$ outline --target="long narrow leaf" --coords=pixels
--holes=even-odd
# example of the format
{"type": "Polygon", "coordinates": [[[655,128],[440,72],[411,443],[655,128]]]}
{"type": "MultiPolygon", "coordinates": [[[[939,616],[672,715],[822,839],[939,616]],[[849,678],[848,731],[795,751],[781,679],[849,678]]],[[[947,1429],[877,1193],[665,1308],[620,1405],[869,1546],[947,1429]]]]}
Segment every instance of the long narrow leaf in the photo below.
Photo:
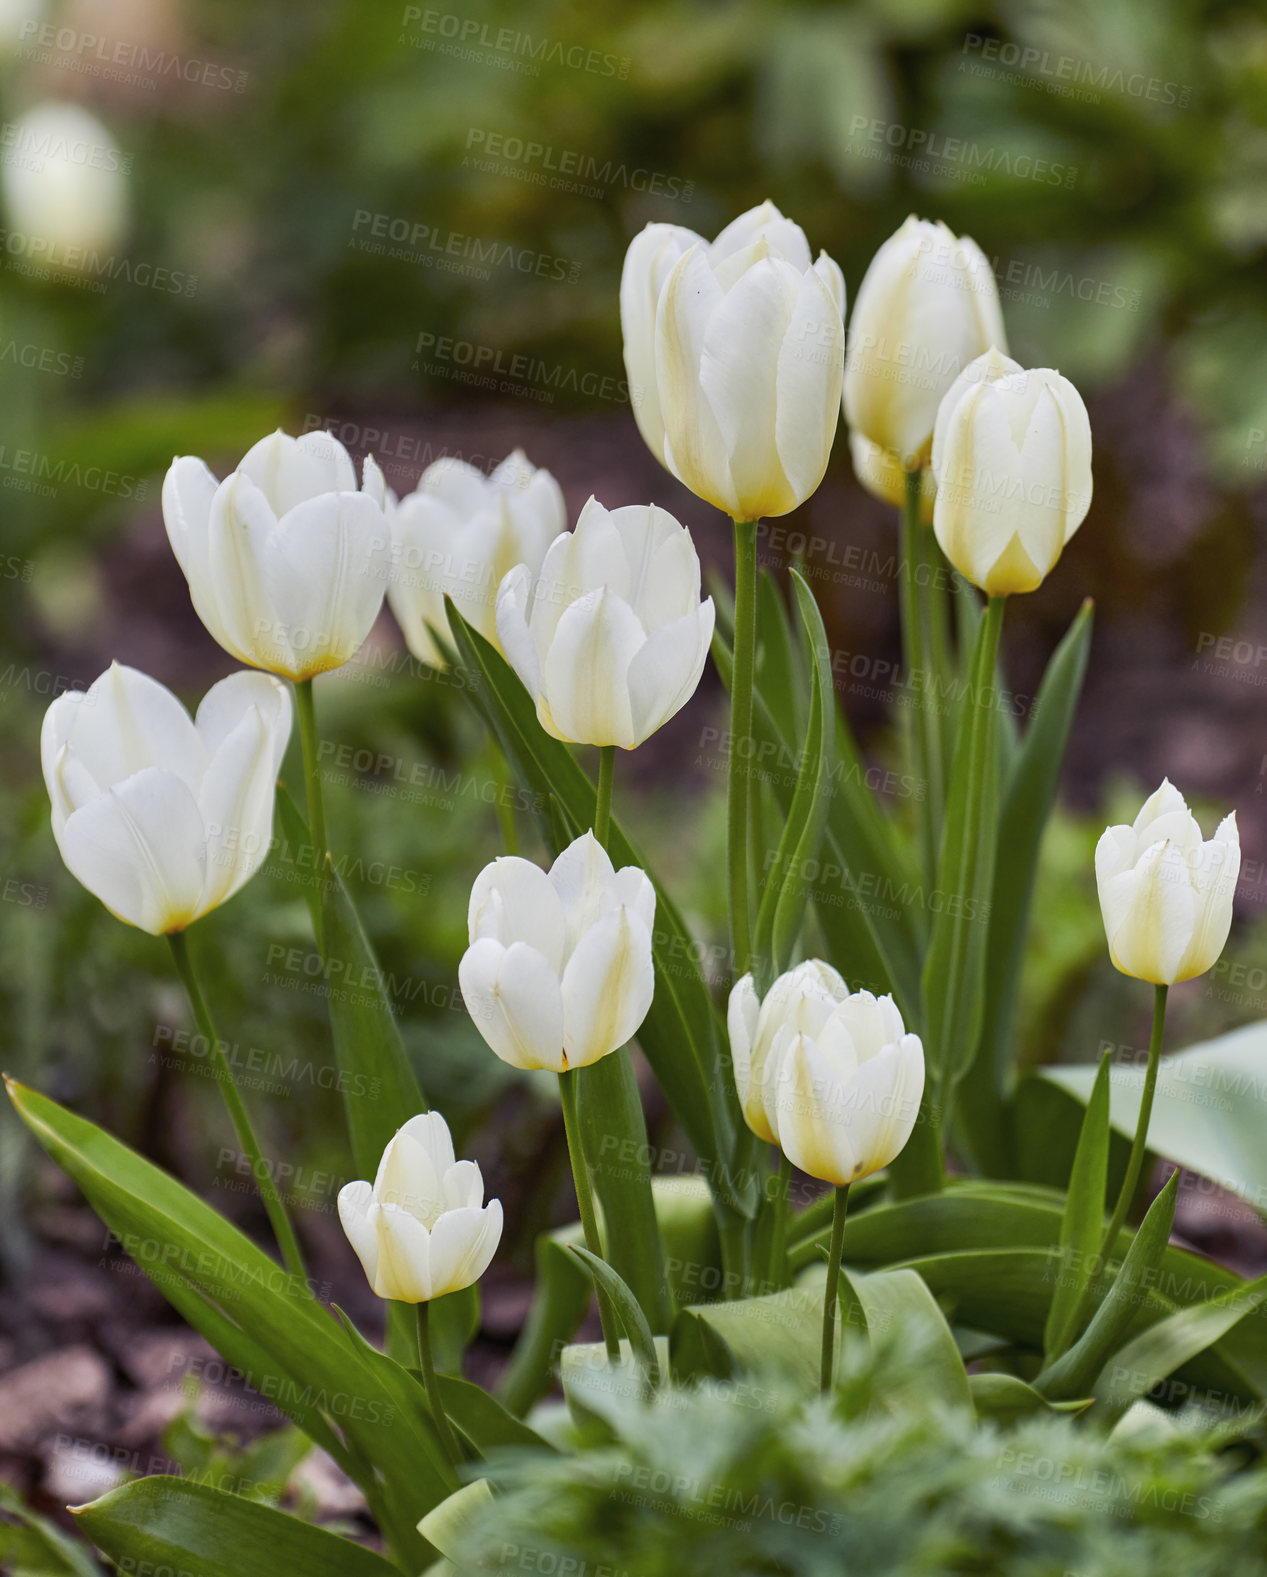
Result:
{"type": "Polygon", "coordinates": [[[1109,1053],[1104,1054],[1084,1119],[1069,1183],[1060,1236],[1061,1261],[1044,1335],[1044,1352],[1049,1363],[1060,1357],[1076,1334],[1072,1324],[1095,1269],[1096,1254],[1103,1231],[1109,1148],[1109,1053]]]}
{"type": "Polygon", "coordinates": [[[620,1318],[625,1334],[638,1361],[644,1367],[650,1387],[659,1385],[659,1365],[652,1331],[632,1291],[614,1269],[605,1261],[580,1245],[571,1245],[569,1251],[588,1271],[597,1287],[606,1293],[620,1318]]]}

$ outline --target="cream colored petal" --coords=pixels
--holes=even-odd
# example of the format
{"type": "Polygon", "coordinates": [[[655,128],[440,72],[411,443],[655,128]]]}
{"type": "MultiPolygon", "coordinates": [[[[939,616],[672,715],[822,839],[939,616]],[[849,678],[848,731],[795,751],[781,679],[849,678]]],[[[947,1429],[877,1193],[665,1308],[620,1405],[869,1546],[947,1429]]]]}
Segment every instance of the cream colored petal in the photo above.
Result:
{"type": "Polygon", "coordinates": [[[577,743],[619,746],[628,750],[636,743],[628,678],[630,664],[645,642],[645,632],[633,611],[622,598],[604,587],[573,602],[560,618],[543,664],[543,687],[554,723],[562,737],[577,743]]]}
{"type": "Polygon", "coordinates": [[[495,1054],[508,1064],[528,1069],[543,1068],[560,1073],[564,1068],[564,1015],[559,980],[544,956],[532,946],[518,941],[507,949],[490,937],[477,940],[464,954],[459,967],[459,983],[467,1009],[478,1030],[495,1054]]]}
{"type": "Polygon", "coordinates": [[[623,1045],[639,1030],[654,997],[654,974],[650,936],[642,922],[623,906],[605,916],[582,935],[563,973],[564,1048],[568,1067],[588,1066],[623,1045]]]}

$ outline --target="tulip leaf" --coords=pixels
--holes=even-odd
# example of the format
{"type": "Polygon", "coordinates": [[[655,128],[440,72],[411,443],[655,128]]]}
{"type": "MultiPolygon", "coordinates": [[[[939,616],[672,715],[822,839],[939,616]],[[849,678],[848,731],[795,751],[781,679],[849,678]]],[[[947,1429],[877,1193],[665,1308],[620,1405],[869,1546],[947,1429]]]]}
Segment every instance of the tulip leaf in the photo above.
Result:
{"type": "Polygon", "coordinates": [[[1073,1325],[1094,1271],[1104,1224],[1109,1148],[1109,1053],[1103,1056],[1084,1119],[1070,1178],[1060,1237],[1061,1257],[1056,1276],[1056,1284],[1044,1332],[1044,1352],[1049,1362],[1061,1356],[1077,1333],[1073,1325]]]}
{"type": "Polygon", "coordinates": [[[806,701],[809,686],[809,675],[793,630],[785,602],[771,573],[763,568],[758,576],[758,623],[760,642],[757,658],[756,683],[776,716],[788,719],[792,729],[803,733],[810,716],[806,701]]]}
{"type": "Polygon", "coordinates": [[[102,1577],[100,1568],[90,1555],[83,1542],[69,1535],[51,1519],[34,1512],[12,1486],[0,1482],[0,1568],[16,1577],[102,1577]]]}
{"type": "Polygon", "coordinates": [[[303,883],[303,892],[310,914],[314,936],[319,940],[322,933],[322,909],[315,855],[307,822],[285,783],[279,781],[276,788],[275,814],[280,833],[281,846],[278,852],[286,863],[287,871],[296,868],[303,870],[306,864],[311,877],[303,883]]]}
{"type": "Polygon", "coordinates": [[[457,1570],[447,1566],[448,1559],[459,1551],[463,1532],[471,1522],[485,1513],[493,1496],[493,1491],[487,1479],[479,1478],[463,1486],[430,1511],[420,1522],[419,1531],[444,1559],[437,1567],[430,1568],[422,1577],[435,1577],[457,1570]]]}
{"type": "Polygon", "coordinates": [[[561,1234],[544,1234],[536,1240],[533,1297],[528,1316],[497,1386],[498,1397],[509,1412],[521,1417],[550,1388],[557,1357],[578,1330],[592,1302],[592,1282],[588,1273],[566,1250],[563,1238],[580,1238],[580,1223],[575,1223],[561,1234]]]}
{"type": "Polygon", "coordinates": [[[659,1386],[660,1372],[654,1337],[644,1314],[633,1292],[619,1275],[607,1262],[580,1245],[572,1244],[567,1249],[587,1270],[596,1287],[605,1292],[616,1310],[636,1359],[644,1370],[648,1385],[653,1389],[659,1386]]]}
{"type": "MultiPolygon", "coordinates": [[[[749,1217],[755,1213],[758,1193],[747,1169],[749,1135],[739,1116],[730,1060],[720,1054],[717,1012],[697,961],[698,948],[668,895],[613,816],[607,846],[617,867],[632,863],[645,870],[656,886],[657,903],[653,950],[656,974],[655,998],[637,1037],[723,1208],[749,1217]]],[[[533,701],[503,656],[466,623],[451,601],[446,604],[457,653],[469,680],[468,691],[495,733],[507,757],[540,806],[559,806],[570,826],[580,831],[593,825],[597,789],[568,748],[541,728],[533,701]]],[[[558,851],[557,831],[547,811],[540,819],[543,837],[558,851]]]]}
{"type": "Polygon", "coordinates": [[[1002,1106],[1011,1073],[1009,1063],[1016,1002],[1043,831],[1054,803],[1065,751],[1085,676],[1093,626],[1093,603],[1085,601],[1048,663],[1024,736],[1005,780],[998,831],[998,848],[1007,852],[995,864],[989,910],[984,1017],[975,1062],[960,1091],[960,1108],[973,1152],[982,1168],[995,1176],[1012,1170],[1008,1147],[1013,1137],[1002,1106]]]}
{"type": "Polygon", "coordinates": [[[1206,1302],[1195,1304],[1167,1316],[1117,1350],[1098,1377],[1094,1387],[1098,1416],[1102,1411],[1110,1420],[1121,1416],[1134,1401],[1144,1396],[1181,1366],[1223,1338],[1250,1313],[1256,1313],[1267,1299],[1267,1276],[1232,1290],[1206,1302]]]}
{"type": "Polygon", "coordinates": [[[554,1450],[544,1439],[479,1385],[454,1375],[437,1375],[437,1381],[445,1412],[449,1419],[483,1455],[500,1447],[525,1446],[554,1450]]]}
{"type": "Polygon", "coordinates": [[[676,1383],[683,1384],[698,1378],[729,1379],[735,1374],[736,1360],[727,1343],[714,1326],[703,1316],[689,1309],[682,1309],[675,1318],[669,1334],[670,1363],[672,1376],[676,1383]]]}
{"type": "Polygon", "coordinates": [[[741,1369],[749,1371],[776,1369],[806,1393],[817,1389],[820,1375],[823,1310],[822,1281],[815,1286],[801,1284],[772,1293],[720,1303],[691,1306],[690,1314],[713,1329],[741,1369]]]}
{"type": "Polygon", "coordinates": [[[988,1418],[1001,1423],[1009,1423],[1037,1413],[1080,1412],[1091,1404],[1088,1398],[1055,1403],[1020,1378],[1006,1372],[982,1372],[969,1375],[968,1380],[973,1402],[978,1418],[988,1418]]]}
{"type": "Polygon", "coordinates": [[[812,656],[810,708],[800,767],[781,837],[769,869],[759,873],[764,889],[756,923],[757,991],[763,997],[776,977],[789,966],[811,890],[807,872],[819,873],[819,856],[828,810],[834,751],[834,697],[828,643],[820,612],[805,581],[794,569],[790,574],[812,656]]]}
{"type": "Polygon", "coordinates": [[[972,1400],[965,1368],[951,1329],[932,1292],[917,1271],[906,1267],[867,1275],[854,1271],[849,1278],[872,1341],[896,1334],[915,1342],[919,1350],[918,1389],[926,1404],[938,1404],[951,1410],[971,1412],[972,1400]]]}
{"type": "Polygon", "coordinates": [[[1146,1292],[1164,1253],[1173,1224],[1179,1174],[1176,1170],[1150,1207],[1125,1256],[1118,1273],[1078,1342],[1054,1362],[1046,1365],[1035,1381],[1035,1387],[1053,1399],[1064,1399],[1087,1394],[1102,1369],[1119,1348],[1135,1316],[1141,1292],[1146,1292]]]}
{"type": "Polygon", "coordinates": [[[399,1577],[399,1568],[362,1545],[265,1504],[194,1481],[168,1476],[149,1476],[129,1483],[74,1511],[77,1527],[126,1572],[196,1572],[201,1577],[275,1577],[280,1570],[302,1573],[304,1577],[399,1577]]]}
{"type": "Polygon", "coordinates": [[[10,1096],[23,1121],[55,1162],[73,1179],[122,1246],[182,1316],[256,1389],[328,1452],[360,1484],[384,1532],[402,1557],[411,1559],[419,1547],[415,1525],[419,1516],[451,1488],[451,1473],[438,1452],[423,1408],[402,1406],[401,1395],[383,1387],[383,1370],[371,1370],[306,1284],[287,1274],[277,1263],[191,1191],[100,1128],[27,1087],[9,1083],[10,1096]]]}

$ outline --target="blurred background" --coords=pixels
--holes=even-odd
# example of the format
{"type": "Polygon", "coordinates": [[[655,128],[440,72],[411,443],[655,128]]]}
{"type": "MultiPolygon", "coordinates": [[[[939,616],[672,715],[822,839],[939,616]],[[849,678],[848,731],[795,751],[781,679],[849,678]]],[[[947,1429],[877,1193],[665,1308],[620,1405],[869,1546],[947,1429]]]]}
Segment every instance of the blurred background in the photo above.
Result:
{"type": "MultiPolygon", "coordinates": [[[[841,263],[852,298],[872,252],[913,211],[974,235],[994,265],[1014,356],[1073,377],[1092,412],[1096,495],[1089,517],[1045,587],[1008,610],[1007,671],[1023,703],[1084,595],[1099,605],[1092,665],[1044,865],[1026,981],[1022,1055],[1029,1066],[1146,1045],[1145,1000],[1107,965],[1089,861],[1096,836],[1168,773],[1205,817],[1236,806],[1246,855],[1233,940],[1217,972],[1172,994],[1173,1047],[1267,1015],[1267,295],[1267,18],[1259,5],[1180,0],[667,3],[279,0],[0,0],[0,1061],[141,1147],[253,1228],[259,1221],[161,944],[117,923],[64,872],[53,845],[36,749],[41,715],[55,693],[88,684],[113,657],[150,671],[191,701],[233,665],[198,624],[163,531],[158,491],[173,454],[199,453],[221,474],[267,430],[329,428],[359,457],[374,452],[398,493],[444,453],[488,467],[518,445],[561,479],[572,518],[592,491],[610,506],[655,499],[688,523],[709,566],[725,569],[729,527],[663,473],[637,437],[622,368],[616,287],[627,241],[651,219],[713,233],[768,195],[841,263]]],[[[508,1343],[523,1315],[532,1234],[565,1214],[568,1189],[553,1095],[490,1057],[467,1023],[455,985],[471,876],[499,847],[494,767],[464,698],[408,659],[387,613],[362,659],[319,687],[335,847],[357,855],[349,877],[381,957],[427,1090],[509,1207],[509,1250],[485,1297],[485,1341],[508,1343]]],[[[0,1111],[0,1366],[46,1404],[42,1425],[0,1405],[0,1471],[47,1505],[90,1497],[92,1458],[49,1445],[50,1428],[136,1453],[180,1402],[184,1337],[60,1178],[37,1161],[0,1111]]],[[[348,1163],[307,917],[282,848],[261,877],[195,936],[223,1026],[313,1250],[343,1303],[370,1312],[333,1210],[348,1163]]],[[[838,652],[845,706],[876,761],[892,759],[891,710],[900,699],[893,514],[857,488],[842,440],[820,493],[762,545],[771,569],[804,552],[838,652]]],[[[721,939],[722,695],[711,678],[692,707],[621,768],[620,811],[668,870],[704,947],[721,939]]],[[[1231,1211],[1201,1222],[1195,1201],[1187,1229],[1240,1254],[1246,1227],[1231,1211]]],[[[669,1169],[690,1166],[650,1089],[648,1121],[669,1169]]]]}

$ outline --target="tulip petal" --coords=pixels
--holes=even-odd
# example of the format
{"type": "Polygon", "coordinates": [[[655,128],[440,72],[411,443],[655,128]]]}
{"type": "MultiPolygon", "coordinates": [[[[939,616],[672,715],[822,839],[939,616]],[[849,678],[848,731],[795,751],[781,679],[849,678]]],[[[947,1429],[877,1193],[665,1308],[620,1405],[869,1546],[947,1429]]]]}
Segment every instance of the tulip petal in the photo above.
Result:
{"type": "Polygon", "coordinates": [[[630,244],[623,263],[619,296],[625,368],[630,401],[640,433],[652,453],[663,463],[664,425],[657,388],[655,360],[655,324],[659,296],[673,264],[693,245],[701,244],[702,238],[686,227],[650,222],[630,244]]]}
{"type": "Polygon", "coordinates": [[[77,757],[103,790],[149,767],[159,766],[178,777],[194,795],[207,765],[207,751],[187,711],[169,689],[139,670],[115,662],[87,689],[84,703],[58,713],[62,727],[69,723],[67,738],[77,757]]]}
{"type": "Polygon", "coordinates": [[[295,438],[279,430],[256,443],[243,458],[238,468],[262,491],[278,518],[298,505],[328,493],[355,492],[357,488],[355,469],[343,445],[328,432],[321,430],[311,431],[295,438]]]}
{"type": "Polygon", "coordinates": [[[538,949],[519,941],[506,948],[490,937],[477,940],[464,954],[459,967],[459,983],[467,1009],[478,1030],[495,1054],[510,1065],[528,1069],[543,1068],[560,1073],[567,1065],[564,1056],[564,1010],[558,977],[538,949]]]}
{"type": "Polygon", "coordinates": [[[374,1199],[371,1185],[362,1179],[344,1184],[337,1197],[337,1205],[341,1226],[361,1264],[371,1287],[376,1284],[378,1265],[378,1234],[368,1212],[374,1199]]]}
{"type": "Polygon", "coordinates": [[[615,872],[608,852],[588,830],[566,847],[556,858],[550,869],[548,880],[559,900],[566,925],[565,958],[570,956],[583,934],[619,902],[615,890],[615,872]]]}
{"type": "Polygon", "coordinates": [[[604,916],[580,938],[561,979],[566,1067],[587,1066],[620,1047],[636,1033],[649,1010],[655,992],[650,933],[636,916],[623,906],[604,916]]]}
{"type": "Polygon", "coordinates": [[[777,358],[777,408],[774,432],[779,464],[797,502],[812,494],[823,478],[840,415],[844,349],[844,330],[838,307],[826,282],[812,269],[800,280],[791,317],[777,358]]]}
{"type": "Polygon", "coordinates": [[[433,1295],[430,1234],[426,1226],[409,1210],[391,1203],[376,1202],[368,1212],[376,1227],[379,1256],[374,1291],[378,1296],[413,1303],[429,1301],[433,1295]]]}
{"type": "Polygon", "coordinates": [[[623,587],[608,577],[605,581],[633,608],[645,630],[651,632],[699,608],[701,569],[689,532],[668,512],[653,506],[627,506],[610,512],[609,519],[618,536],[620,556],[629,571],[623,587]]]}
{"type": "Polygon", "coordinates": [[[209,579],[208,543],[212,503],[220,483],[202,460],[191,455],[175,458],[165,475],[162,492],[162,512],[170,544],[191,589],[207,587],[209,579]]]}
{"type": "Polygon", "coordinates": [[[918,1116],[925,1076],[922,1044],[916,1035],[906,1035],[898,1043],[889,1045],[877,1055],[864,1062],[843,1090],[843,1119],[849,1131],[849,1145],[854,1157],[855,1178],[866,1177],[890,1164],[908,1142],[918,1116]]]}
{"type": "Polygon", "coordinates": [[[858,1158],[852,1147],[852,1137],[846,1117],[849,1086],[812,1040],[802,1034],[793,1037],[777,1060],[772,1059],[766,1069],[766,1101],[780,1148],[795,1165],[810,1175],[840,1187],[853,1181],[857,1173],[858,1158]]]}
{"type": "Polygon", "coordinates": [[[212,756],[198,793],[198,805],[206,839],[206,886],[203,896],[203,908],[215,907],[237,892],[262,864],[271,846],[276,776],[274,743],[258,709],[252,705],[212,756]]]}
{"type": "Polygon", "coordinates": [[[632,748],[635,742],[627,677],[630,663],[645,641],[645,633],[634,612],[622,598],[604,587],[586,594],[567,607],[560,618],[543,664],[544,691],[550,716],[541,719],[557,737],[574,742],[632,748]]]}
{"type": "Polygon", "coordinates": [[[446,1210],[461,1208],[478,1208],[483,1205],[484,1185],[480,1168],[474,1161],[463,1159],[452,1163],[442,1177],[446,1210]]]}
{"type": "Polygon", "coordinates": [[[641,743],[679,711],[692,698],[700,681],[709,651],[714,627],[714,609],[711,597],[692,612],[654,631],[629,663],[627,681],[634,745],[641,743]]]}
{"type": "Polygon", "coordinates": [[[711,317],[725,298],[701,247],[691,249],[677,262],[661,294],[656,323],[656,352],[657,386],[666,429],[665,463],[674,474],[701,497],[734,516],[741,506],[730,474],[729,457],[712,406],[701,387],[701,362],[711,317]]]}
{"type": "Polygon", "coordinates": [[[438,1219],[431,1233],[430,1245],[431,1298],[471,1286],[482,1276],[496,1252],[502,1234],[502,1208],[499,1200],[493,1199],[485,1208],[464,1208],[448,1211],[438,1219]]]}
{"type": "Polygon", "coordinates": [[[212,686],[206,693],[195,714],[195,726],[210,758],[214,754],[252,708],[258,711],[269,739],[273,777],[279,772],[289,741],[292,723],[292,709],[289,690],[275,676],[256,670],[244,670],[231,675],[212,686]]]}
{"type": "Polygon", "coordinates": [[[483,868],[474,882],[468,905],[468,941],[473,944],[482,937],[491,937],[508,947],[517,941],[530,942],[546,959],[556,973],[561,971],[568,947],[568,925],[560,895],[549,877],[537,864],[518,856],[502,856],[483,868]]]}
{"type": "Polygon", "coordinates": [[[1196,927],[1196,899],[1185,869],[1179,868],[1168,844],[1157,843],[1145,850],[1133,869],[1113,878],[1100,893],[1112,961],[1121,972],[1158,984],[1173,984],[1196,927]],[[1109,930],[1110,918],[1117,920],[1113,929],[1109,930]]]}
{"type": "Polygon", "coordinates": [[[541,692],[541,663],[538,648],[527,619],[532,583],[531,571],[525,563],[510,571],[499,588],[495,604],[495,623],[501,648],[530,695],[537,699],[541,692]]]}

